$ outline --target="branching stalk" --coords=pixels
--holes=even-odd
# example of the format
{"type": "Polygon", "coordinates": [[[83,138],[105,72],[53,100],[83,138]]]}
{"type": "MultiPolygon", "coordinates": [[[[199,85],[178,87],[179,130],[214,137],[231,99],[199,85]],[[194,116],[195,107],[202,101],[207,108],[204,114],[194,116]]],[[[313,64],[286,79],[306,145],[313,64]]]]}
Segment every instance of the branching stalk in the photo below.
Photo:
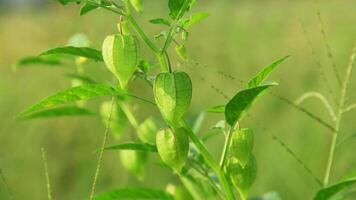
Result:
{"type": "Polygon", "coordinates": [[[356,55],[356,46],[355,46],[352,54],[350,60],[346,73],[344,81],[342,87],[341,94],[339,102],[337,116],[335,124],[335,130],[333,133],[333,135],[329,153],[326,169],[324,179],[324,187],[328,185],[332,166],[333,165],[334,157],[337,141],[339,133],[341,121],[343,113],[343,109],[347,92],[348,87],[350,80],[351,74],[353,67],[356,55]]]}
{"type": "Polygon", "coordinates": [[[189,137],[196,146],[199,151],[202,155],[207,163],[217,175],[221,183],[221,185],[226,194],[226,198],[229,200],[233,200],[235,199],[234,194],[227,180],[225,173],[220,168],[219,164],[210,153],[205,146],[201,141],[195,134],[191,129],[187,123],[188,122],[182,121],[182,125],[187,131],[189,135],[189,137]]]}
{"type": "Polygon", "coordinates": [[[8,196],[10,200],[14,200],[14,197],[7,182],[3,173],[0,167],[0,177],[3,183],[8,194],[8,196]]]}

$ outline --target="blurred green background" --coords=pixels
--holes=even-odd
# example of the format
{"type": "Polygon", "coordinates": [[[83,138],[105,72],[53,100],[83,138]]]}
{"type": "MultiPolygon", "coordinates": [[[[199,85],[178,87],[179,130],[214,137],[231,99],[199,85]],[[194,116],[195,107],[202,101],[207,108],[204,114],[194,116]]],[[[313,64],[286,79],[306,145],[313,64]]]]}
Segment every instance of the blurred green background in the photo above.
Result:
{"type": "MultiPolygon", "coordinates": [[[[98,117],[78,117],[25,121],[15,121],[14,116],[28,106],[49,95],[71,86],[69,80],[61,76],[72,69],[39,66],[13,71],[12,67],[19,58],[38,54],[45,49],[65,45],[72,35],[79,32],[85,33],[92,41],[92,47],[99,48],[105,36],[116,32],[118,17],[100,10],[79,18],[78,7],[74,5],[64,7],[54,3],[46,3],[28,7],[3,4],[0,8],[0,167],[16,199],[46,199],[46,184],[40,149],[44,147],[47,152],[49,170],[52,183],[54,199],[83,199],[88,198],[98,155],[92,152],[101,145],[104,127],[98,117]]],[[[273,93],[294,100],[304,93],[310,91],[319,91],[331,100],[340,94],[325,47],[316,13],[316,7],[313,1],[266,0],[266,1],[237,0],[199,1],[194,11],[205,11],[211,13],[210,17],[190,30],[190,38],[187,46],[190,59],[200,64],[181,68],[191,74],[194,86],[193,102],[189,114],[191,116],[208,107],[225,103],[226,99],[213,88],[218,88],[226,95],[231,97],[244,86],[239,80],[246,80],[261,68],[286,55],[292,55],[272,77],[281,84],[273,89],[273,93]],[[328,81],[323,80],[315,62],[320,62],[328,81]],[[333,94],[329,94],[327,84],[332,86],[333,94]],[[311,40],[312,46],[308,45],[307,37],[311,40]],[[225,75],[234,76],[233,80],[225,75]],[[312,47],[316,53],[312,55],[312,47]]],[[[312,199],[319,187],[295,160],[269,134],[274,134],[283,140],[312,170],[317,177],[323,179],[331,136],[329,131],[302,113],[271,95],[266,95],[251,111],[251,116],[242,122],[242,126],[252,128],[257,136],[254,150],[258,163],[258,176],[252,190],[252,195],[259,195],[269,191],[278,191],[283,199],[292,200],[312,199]]],[[[353,46],[356,41],[356,0],[323,0],[320,4],[321,14],[323,18],[328,41],[339,72],[343,78],[353,46]]],[[[180,182],[166,170],[156,165],[157,157],[152,155],[146,171],[146,178],[144,182],[139,182],[122,168],[116,152],[105,153],[104,161],[98,184],[98,192],[131,185],[165,188],[167,183],[175,183],[180,182]]],[[[337,149],[331,179],[334,181],[356,169],[355,140],[350,139],[337,149]]],[[[165,16],[167,12],[166,0],[146,2],[145,14],[137,17],[152,38],[162,28],[148,23],[148,19],[165,16]]],[[[355,112],[346,114],[342,124],[340,140],[356,133],[355,112]]],[[[320,102],[312,99],[302,105],[330,123],[332,122],[320,102]]],[[[98,74],[98,80],[111,80],[111,76],[102,64],[90,63],[88,71],[98,74]]],[[[218,157],[222,148],[224,137],[221,135],[209,141],[207,145],[218,157]]],[[[152,97],[147,88],[137,80],[131,88],[142,96],[152,97]]],[[[224,116],[208,114],[201,134],[224,116]]],[[[136,112],[141,121],[152,112],[146,105],[138,103],[136,112]]],[[[347,105],[356,102],[356,82],[352,80],[347,105]]],[[[6,190],[1,182],[0,187],[0,199],[7,199],[6,190]]],[[[98,111],[96,103],[104,99],[91,101],[90,106],[98,111]]],[[[148,58],[152,57],[144,46],[141,53],[148,58]]],[[[176,68],[177,59],[172,62],[176,68]]],[[[136,133],[129,130],[127,135],[136,133]]],[[[112,138],[109,143],[116,143],[112,138]]]]}

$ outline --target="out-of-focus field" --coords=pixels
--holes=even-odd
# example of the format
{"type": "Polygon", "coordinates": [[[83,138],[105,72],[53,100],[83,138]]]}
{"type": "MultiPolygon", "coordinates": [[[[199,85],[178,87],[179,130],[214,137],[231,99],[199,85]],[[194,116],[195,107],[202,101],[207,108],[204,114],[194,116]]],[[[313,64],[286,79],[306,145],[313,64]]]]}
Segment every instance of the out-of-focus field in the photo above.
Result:
{"type": "MultiPolygon", "coordinates": [[[[21,57],[35,55],[48,48],[66,44],[69,37],[75,33],[82,32],[88,35],[93,41],[92,46],[99,49],[105,36],[116,31],[117,16],[100,11],[93,12],[83,17],[78,17],[78,6],[61,7],[55,5],[34,10],[0,10],[0,167],[16,199],[46,199],[46,185],[43,165],[40,152],[41,147],[46,148],[54,199],[78,200],[88,198],[98,155],[92,152],[101,145],[104,128],[99,118],[93,117],[24,121],[16,121],[12,118],[20,111],[48,95],[70,87],[70,81],[62,76],[66,70],[62,68],[40,67],[26,68],[16,72],[12,71],[13,64],[21,57]]],[[[321,34],[313,1],[298,1],[275,0],[271,1],[199,1],[196,10],[206,11],[212,14],[208,19],[192,28],[187,46],[191,60],[198,61],[200,65],[182,69],[191,73],[194,86],[194,96],[189,115],[194,115],[200,110],[227,102],[223,96],[217,93],[212,86],[220,89],[229,97],[244,86],[239,81],[244,80],[273,61],[286,55],[292,56],[273,76],[281,85],[273,89],[273,93],[294,100],[306,91],[320,91],[331,99],[338,96],[340,90],[336,83],[321,34]],[[328,79],[326,83],[321,77],[316,62],[320,62],[328,79]],[[333,85],[333,96],[328,93],[327,84],[333,85]],[[224,77],[221,72],[233,76],[234,80],[224,77]],[[308,45],[306,36],[310,38],[313,46],[308,45]],[[300,20],[304,23],[306,35],[303,31],[300,20]],[[312,48],[316,50],[316,55],[312,55],[312,48]],[[206,81],[202,81],[200,76],[205,77],[206,81]]],[[[311,169],[321,180],[324,174],[331,137],[330,131],[323,127],[300,112],[271,95],[267,95],[251,111],[251,117],[245,119],[241,124],[252,128],[256,135],[255,153],[258,161],[258,177],[252,191],[253,196],[270,191],[278,191],[283,199],[292,200],[311,199],[319,187],[303,169],[269,134],[274,134],[283,140],[311,169]]],[[[348,0],[322,0],[320,6],[328,41],[339,72],[343,77],[352,48],[356,41],[356,1],[348,0]]],[[[166,183],[176,183],[178,180],[156,165],[154,155],[148,166],[145,181],[141,183],[124,171],[115,152],[105,153],[104,161],[98,184],[98,192],[129,185],[165,187],[166,183]]],[[[343,143],[337,150],[331,178],[333,182],[350,171],[356,170],[355,139],[343,143]]],[[[139,18],[140,23],[145,25],[147,32],[152,35],[157,33],[157,27],[140,20],[162,16],[167,12],[161,7],[163,1],[148,2],[146,14],[139,18]]],[[[356,133],[355,112],[347,114],[342,125],[340,140],[356,133]]],[[[315,100],[311,100],[302,105],[332,124],[322,104],[315,100]]],[[[223,136],[218,136],[207,144],[218,157],[223,143],[223,136]]],[[[110,77],[104,66],[93,63],[88,69],[94,72],[100,72],[101,77],[110,77]]],[[[356,102],[355,81],[351,81],[347,105],[356,102]]],[[[223,116],[208,114],[204,124],[205,130],[223,116]]],[[[134,83],[133,88],[142,95],[150,95],[142,85],[134,83]]],[[[6,192],[1,182],[0,187],[0,199],[7,199],[6,192]]],[[[139,113],[140,119],[147,115],[139,113]]]]}

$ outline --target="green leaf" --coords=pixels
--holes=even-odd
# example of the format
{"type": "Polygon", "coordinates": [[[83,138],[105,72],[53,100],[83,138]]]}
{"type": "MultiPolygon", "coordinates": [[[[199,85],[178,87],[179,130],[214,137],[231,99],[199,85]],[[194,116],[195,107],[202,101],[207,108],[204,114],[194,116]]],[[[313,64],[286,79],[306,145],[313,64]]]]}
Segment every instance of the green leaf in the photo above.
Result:
{"type": "Polygon", "coordinates": [[[258,74],[248,81],[248,83],[247,88],[251,88],[259,86],[270,74],[273,70],[277,68],[282,62],[286,60],[289,56],[288,56],[283,57],[283,58],[276,61],[262,70],[258,74]]]}
{"type": "Polygon", "coordinates": [[[154,18],[156,19],[151,19],[149,22],[153,24],[157,24],[169,26],[171,25],[169,21],[167,19],[161,18],[154,18]]]}
{"type": "MultiPolygon", "coordinates": [[[[117,141],[121,140],[129,125],[128,120],[120,105],[118,104],[112,105],[112,101],[103,101],[100,107],[100,112],[102,119],[103,124],[106,125],[107,123],[107,119],[112,111],[112,115],[110,125],[110,130],[113,135],[117,141]]],[[[117,100],[120,101],[122,100],[117,100]]]]}
{"type": "Polygon", "coordinates": [[[248,128],[244,128],[240,130],[235,130],[232,134],[232,142],[230,148],[230,152],[232,156],[236,157],[241,166],[244,168],[249,160],[252,153],[253,146],[254,142],[254,138],[252,130],[248,128]]]}
{"type": "Polygon", "coordinates": [[[48,50],[40,54],[40,56],[49,55],[63,54],[77,56],[86,57],[84,58],[92,59],[95,61],[103,61],[102,54],[101,56],[101,51],[94,49],[86,47],[81,47],[67,46],[65,47],[59,47],[48,50]]]}
{"type": "Polygon", "coordinates": [[[186,175],[181,175],[180,178],[183,184],[187,189],[191,195],[192,195],[194,200],[203,200],[207,198],[203,195],[204,193],[195,180],[191,177],[186,175]]]}
{"type": "Polygon", "coordinates": [[[182,17],[185,12],[187,12],[195,1],[191,0],[169,0],[168,4],[170,11],[170,15],[172,19],[180,19],[182,17]]]}
{"type": "Polygon", "coordinates": [[[153,152],[157,152],[157,149],[155,144],[145,143],[127,143],[123,144],[119,144],[110,146],[104,148],[104,150],[129,150],[142,151],[153,152]]]}
{"type": "Polygon", "coordinates": [[[69,106],[67,107],[63,107],[50,109],[46,110],[42,110],[38,112],[32,113],[28,115],[21,119],[29,120],[27,119],[47,118],[50,118],[68,116],[85,116],[95,115],[95,112],[89,110],[84,108],[73,106],[69,106]]]}
{"type": "Polygon", "coordinates": [[[104,40],[102,49],[103,55],[104,60],[107,67],[117,78],[120,82],[121,88],[125,88],[136,70],[138,62],[138,48],[136,40],[133,36],[129,35],[110,35],[104,40]]]}
{"type": "Polygon", "coordinates": [[[260,95],[267,89],[272,86],[274,86],[278,84],[276,83],[271,83],[267,84],[252,88],[244,90],[239,92],[230,100],[226,106],[225,112],[225,116],[227,123],[233,126],[237,121],[243,117],[243,116],[247,111],[255,102],[260,95]]]}
{"type": "Polygon", "coordinates": [[[187,60],[187,54],[186,49],[184,45],[177,45],[175,48],[175,50],[178,56],[183,60],[187,60]]]}
{"type": "Polygon", "coordinates": [[[18,61],[16,65],[16,68],[20,68],[25,67],[32,65],[42,65],[57,66],[63,64],[58,60],[60,59],[52,57],[48,57],[42,56],[44,57],[33,56],[35,57],[29,57],[23,58],[18,61]]]}
{"type": "Polygon", "coordinates": [[[136,178],[140,180],[141,181],[143,181],[145,176],[145,165],[147,162],[147,152],[143,151],[122,150],[121,150],[119,153],[122,166],[126,169],[132,174],[136,176],[136,178]]]}
{"type": "Polygon", "coordinates": [[[80,12],[80,16],[82,16],[88,13],[89,12],[94,10],[98,8],[98,6],[89,2],[86,3],[81,7],[80,12]]]}
{"type": "Polygon", "coordinates": [[[83,83],[87,83],[92,84],[96,83],[91,77],[79,74],[75,74],[69,73],[67,74],[65,74],[65,76],[71,78],[79,80],[83,82],[83,83]]]}
{"type": "Polygon", "coordinates": [[[225,107],[227,106],[223,105],[218,105],[220,106],[215,106],[211,108],[208,109],[207,112],[212,113],[224,113],[225,111],[225,107]]]}
{"type": "Polygon", "coordinates": [[[78,4],[82,2],[84,0],[54,0],[56,1],[63,5],[65,5],[69,3],[73,3],[71,2],[76,3],[78,4]]]}
{"type": "Polygon", "coordinates": [[[141,141],[148,143],[155,143],[156,141],[156,134],[159,128],[159,121],[155,118],[151,116],[138,126],[137,131],[138,137],[139,137],[141,141]]]}
{"type": "Polygon", "coordinates": [[[202,13],[196,13],[194,14],[188,19],[183,20],[181,24],[182,24],[182,27],[186,29],[195,24],[200,22],[209,16],[211,15],[208,13],[200,12],[202,13]]]}
{"type": "Polygon", "coordinates": [[[158,74],[155,80],[153,89],[156,102],[159,109],[164,119],[171,125],[179,123],[185,113],[189,108],[192,96],[192,84],[189,76],[184,72],[177,71],[172,73],[162,73],[158,74]]]}
{"type": "Polygon", "coordinates": [[[143,0],[130,0],[130,2],[133,7],[138,13],[142,13],[144,9],[143,0]]]}
{"type": "Polygon", "coordinates": [[[99,84],[85,84],[80,86],[74,87],[61,92],[57,93],[46,98],[17,115],[16,118],[20,119],[32,113],[47,109],[64,104],[70,103],[83,100],[87,100],[95,97],[108,96],[130,96],[135,98],[140,99],[146,102],[150,102],[151,101],[136,96],[118,89],[116,89],[110,86],[99,84]]]}
{"type": "Polygon", "coordinates": [[[339,192],[349,187],[350,187],[356,183],[356,174],[353,174],[352,176],[342,179],[341,181],[333,185],[323,189],[319,191],[318,192],[314,198],[314,200],[327,200],[329,199],[339,192]]]}
{"type": "Polygon", "coordinates": [[[166,192],[162,190],[155,189],[149,188],[122,188],[124,189],[119,189],[105,193],[97,195],[94,199],[95,200],[108,200],[133,199],[137,200],[138,199],[145,199],[166,200],[174,200],[173,196],[166,192]]]}

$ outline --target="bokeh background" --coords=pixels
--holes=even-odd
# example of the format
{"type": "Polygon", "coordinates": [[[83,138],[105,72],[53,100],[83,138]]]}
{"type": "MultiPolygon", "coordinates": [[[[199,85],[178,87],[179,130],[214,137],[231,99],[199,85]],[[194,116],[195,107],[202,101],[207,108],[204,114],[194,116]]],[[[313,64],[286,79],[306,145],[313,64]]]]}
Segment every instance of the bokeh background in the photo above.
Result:
{"type": "MultiPolygon", "coordinates": [[[[77,32],[84,33],[92,40],[91,46],[99,49],[105,36],[116,32],[117,16],[100,10],[79,18],[78,13],[79,7],[74,5],[64,7],[52,1],[40,0],[0,0],[0,167],[16,199],[46,199],[46,185],[43,164],[41,160],[41,146],[46,149],[54,199],[84,199],[88,197],[97,160],[97,154],[93,153],[101,144],[104,127],[99,117],[78,117],[25,121],[15,121],[14,117],[17,113],[46,96],[71,86],[70,81],[61,75],[74,69],[39,66],[13,71],[13,65],[22,57],[36,55],[45,49],[65,45],[70,37],[77,32]]],[[[336,83],[320,29],[314,1],[267,0],[263,1],[239,0],[199,1],[194,11],[205,11],[211,14],[209,18],[192,28],[187,46],[190,60],[200,64],[181,68],[191,74],[194,86],[193,102],[189,113],[190,117],[209,107],[228,101],[213,88],[219,88],[225,95],[230,97],[244,87],[240,80],[245,80],[263,67],[286,55],[292,55],[272,76],[281,85],[273,89],[272,93],[294,100],[304,93],[310,91],[319,91],[331,100],[339,95],[340,89],[336,83]],[[327,81],[322,78],[321,73],[326,73],[327,81]],[[329,94],[328,84],[332,87],[333,93],[329,94]],[[318,68],[317,62],[321,63],[321,72],[318,68]]],[[[328,130],[298,111],[272,95],[266,95],[251,111],[251,115],[242,122],[243,126],[252,128],[257,136],[254,150],[258,163],[258,178],[252,190],[252,195],[259,195],[269,191],[277,191],[283,199],[294,200],[311,199],[319,188],[313,180],[280,144],[271,138],[271,134],[278,136],[309,166],[315,175],[321,179],[324,174],[331,137],[328,130]]],[[[356,41],[356,0],[322,0],[320,6],[329,45],[339,72],[343,78],[353,46],[356,41]]],[[[180,182],[167,171],[156,165],[157,157],[153,155],[148,165],[145,182],[140,182],[126,172],[121,166],[116,152],[105,153],[103,166],[98,184],[98,192],[131,185],[165,188],[167,183],[175,183],[180,182]]],[[[350,139],[338,147],[330,181],[334,181],[356,169],[355,140],[350,139]]],[[[148,24],[148,19],[167,15],[167,0],[158,0],[150,2],[146,1],[146,12],[137,18],[151,37],[163,27],[148,24]]],[[[340,141],[356,133],[355,112],[346,114],[342,124],[340,141]]],[[[308,100],[303,106],[330,123],[332,122],[321,103],[315,100],[308,100]]],[[[88,72],[98,74],[98,80],[111,80],[111,76],[102,64],[91,63],[88,68],[88,72]]],[[[220,135],[209,141],[207,145],[219,157],[224,137],[220,135]]],[[[200,135],[224,116],[208,114],[200,135]]],[[[138,81],[133,83],[131,88],[141,95],[152,97],[143,84],[138,81]]],[[[141,121],[153,111],[138,103],[136,112],[141,121]]],[[[347,105],[356,101],[356,82],[351,80],[347,105]]],[[[0,199],[8,199],[3,183],[0,183],[0,199]]],[[[94,109],[98,110],[97,103],[107,99],[101,98],[88,104],[94,109]]],[[[149,58],[152,57],[143,46],[142,54],[149,58]]],[[[177,58],[172,62],[176,68],[177,58]]],[[[128,129],[127,134],[136,135],[128,129]]],[[[116,143],[111,139],[109,143],[116,143]]]]}

